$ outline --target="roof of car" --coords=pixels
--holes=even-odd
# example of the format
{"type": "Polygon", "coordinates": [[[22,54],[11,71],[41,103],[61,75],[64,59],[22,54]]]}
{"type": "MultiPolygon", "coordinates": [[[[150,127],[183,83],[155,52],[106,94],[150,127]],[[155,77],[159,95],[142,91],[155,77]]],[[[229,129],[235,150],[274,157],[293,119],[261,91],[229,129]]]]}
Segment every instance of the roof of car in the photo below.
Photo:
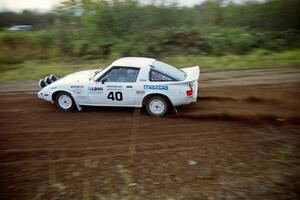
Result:
{"type": "Polygon", "coordinates": [[[125,57],[118,59],[111,64],[115,66],[119,66],[136,67],[145,67],[151,65],[152,65],[153,62],[157,60],[156,59],[143,57],[125,57]]]}

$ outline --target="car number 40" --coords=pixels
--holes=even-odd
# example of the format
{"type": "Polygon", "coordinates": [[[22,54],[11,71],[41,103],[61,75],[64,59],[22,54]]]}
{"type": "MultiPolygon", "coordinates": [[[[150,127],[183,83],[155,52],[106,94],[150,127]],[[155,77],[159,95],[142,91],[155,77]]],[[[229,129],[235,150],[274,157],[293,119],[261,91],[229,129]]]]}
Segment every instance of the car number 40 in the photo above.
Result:
{"type": "Polygon", "coordinates": [[[122,101],[123,99],[123,97],[122,92],[109,92],[107,98],[112,100],[112,101],[116,100],[117,101],[122,101]]]}

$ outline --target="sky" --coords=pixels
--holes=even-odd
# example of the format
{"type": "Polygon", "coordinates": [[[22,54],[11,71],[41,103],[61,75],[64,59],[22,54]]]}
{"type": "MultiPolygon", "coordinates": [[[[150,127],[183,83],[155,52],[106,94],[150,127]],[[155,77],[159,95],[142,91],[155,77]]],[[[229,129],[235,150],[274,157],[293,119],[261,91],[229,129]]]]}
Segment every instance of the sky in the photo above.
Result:
{"type": "Polygon", "coordinates": [[[15,10],[17,11],[25,9],[34,9],[44,11],[49,10],[56,4],[57,4],[63,0],[0,0],[0,8],[3,9],[15,10]]]}
{"type": "MultiPolygon", "coordinates": [[[[1,10],[5,9],[19,11],[25,9],[38,10],[42,11],[46,11],[50,10],[53,6],[59,4],[59,2],[61,2],[64,0],[0,0],[0,8],[1,10]]],[[[205,0],[163,0],[166,2],[170,2],[177,1],[179,6],[192,6],[196,4],[198,4],[204,1],[205,0]]],[[[151,0],[139,0],[143,3],[151,2],[151,0]]],[[[157,0],[155,1],[159,1],[161,0],[157,0]]]]}

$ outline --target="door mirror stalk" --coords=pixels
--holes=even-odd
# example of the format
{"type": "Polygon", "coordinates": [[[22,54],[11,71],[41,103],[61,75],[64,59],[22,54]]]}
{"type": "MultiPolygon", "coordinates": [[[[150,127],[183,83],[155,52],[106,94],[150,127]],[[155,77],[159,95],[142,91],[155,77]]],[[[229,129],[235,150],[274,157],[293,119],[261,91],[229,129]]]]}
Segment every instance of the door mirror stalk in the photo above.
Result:
{"type": "Polygon", "coordinates": [[[107,83],[107,79],[104,79],[100,81],[102,82],[100,83],[105,84],[106,81],[107,83]]]}

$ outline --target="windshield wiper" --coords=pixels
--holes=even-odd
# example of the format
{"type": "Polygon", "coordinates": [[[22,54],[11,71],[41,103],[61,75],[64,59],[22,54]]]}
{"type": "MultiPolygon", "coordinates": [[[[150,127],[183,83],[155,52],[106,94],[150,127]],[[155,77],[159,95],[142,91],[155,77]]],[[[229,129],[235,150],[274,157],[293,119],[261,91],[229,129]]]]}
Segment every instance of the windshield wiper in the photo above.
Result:
{"type": "Polygon", "coordinates": [[[97,70],[95,71],[93,76],[89,78],[89,80],[93,79],[101,70],[97,70]]]}
{"type": "Polygon", "coordinates": [[[93,77],[94,77],[102,70],[99,70],[95,71],[95,73],[93,77]]]}

